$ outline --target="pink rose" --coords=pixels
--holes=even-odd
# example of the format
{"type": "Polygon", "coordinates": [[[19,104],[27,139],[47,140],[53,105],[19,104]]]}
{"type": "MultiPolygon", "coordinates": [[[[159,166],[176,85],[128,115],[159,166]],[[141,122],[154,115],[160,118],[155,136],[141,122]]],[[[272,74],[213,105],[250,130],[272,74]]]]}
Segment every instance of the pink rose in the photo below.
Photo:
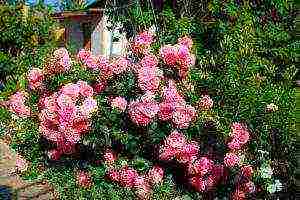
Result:
{"type": "Polygon", "coordinates": [[[104,91],[107,86],[107,81],[105,80],[101,80],[103,81],[100,81],[92,85],[93,89],[93,92],[94,90],[96,94],[99,94],[104,91]]]}
{"type": "Polygon", "coordinates": [[[161,160],[165,160],[167,161],[173,159],[177,153],[177,150],[173,148],[166,146],[161,146],[160,148],[160,152],[159,157],[161,160]]]}
{"type": "Polygon", "coordinates": [[[228,167],[233,167],[239,164],[240,160],[240,157],[237,155],[233,153],[227,153],[224,159],[224,164],[228,167]]]}
{"type": "Polygon", "coordinates": [[[118,171],[114,170],[110,170],[109,172],[108,170],[108,175],[109,179],[113,181],[118,182],[120,181],[120,173],[118,171]]]}
{"type": "Polygon", "coordinates": [[[87,82],[83,81],[78,81],[77,83],[79,87],[80,93],[82,96],[87,97],[91,97],[93,94],[93,89],[89,84],[88,86],[87,82]]]}
{"type": "Polygon", "coordinates": [[[205,95],[203,96],[202,97],[202,98],[199,103],[199,106],[203,109],[208,110],[212,108],[213,106],[213,100],[209,97],[211,96],[205,95]]]}
{"type": "Polygon", "coordinates": [[[117,97],[115,98],[111,101],[111,105],[112,107],[117,109],[123,112],[124,111],[125,111],[127,106],[127,102],[125,98],[121,97],[117,97]]]}
{"type": "Polygon", "coordinates": [[[184,99],[177,91],[176,86],[174,82],[175,81],[169,80],[168,85],[168,87],[164,88],[162,96],[163,101],[166,102],[171,103],[175,103],[172,105],[179,104],[185,104],[185,100],[184,99]]]}
{"type": "Polygon", "coordinates": [[[32,68],[34,69],[30,70],[27,76],[27,77],[29,84],[29,88],[33,90],[37,89],[37,88],[41,87],[42,83],[44,79],[44,75],[42,71],[43,70],[41,70],[37,68],[32,68]]]}
{"type": "Polygon", "coordinates": [[[91,97],[87,97],[83,102],[82,106],[81,107],[81,113],[82,113],[87,116],[89,116],[92,112],[96,111],[98,107],[97,105],[97,101],[95,99],[91,97]]]}
{"type": "Polygon", "coordinates": [[[246,193],[254,193],[256,189],[255,184],[251,181],[247,181],[249,182],[245,183],[243,188],[246,193]]]}
{"type": "Polygon", "coordinates": [[[207,184],[205,179],[199,176],[196,176],[189,179],[190,184],[194,187],[196,191],[201,192],[205,191],[207,188],[207,184]]]}
{"type": "Polygon", "coordinates": [[[160,55],[162,59],[165,64],[173,67],[176,67],[176,65],[178,58],[178,49],[175,47],[170,45],[166,45],[162,47],[161,47],[160,51],[160,55]]]}
{"type": "Polygon", "coordinates": [[[154,100],[150,98],[148,99],[145,98],[140,100],[131,102],[129,106],[129,114],[133,122],[134,122],[138,125],[145,126],[149,124],[155,116],[159,110],[159,106],[158,105],[154,100]]]}
{"type": "Polygon", "coordinates": [[[7,103],[8,105],[8,109],[16,114],[21,117],[26,117],[30,116],[31,112],[30,107],[26,106],[25,103],[26,100],[28,96],[28,93],[24,92],[16,92],[16,93],[12,95],[7,103]]]}
{"type": "Polygon", "coordinates": [[[144,177],[140,176],[138,176],[135,180],[134,187],[135,191],[134,191],[138,198],[142,200],[150,199],[150,195],[151,189],[149,184],[145,179],[144,177]]]}
{"type": "Polygon", "coordinates": [[[136,178],[139,176],[137,172],[136,171],[136,170],[126,167],[123,167],[120,171],[120,180],[119,180],[121,185],[125,187],[129,187],[130,188],[134,186],[136,178]]]}
{"type": "Polygon", "coordinates": [[[252,166],[250,165],[245,165],[241,167],[241,173],[244,177],[249,178],[252,176],[254,171],[252,166]]]}
{"type": "Polygon", "coordinates": [[[78,171],[76,174],[76,181],[79,186],[85,188],[90,188],[92,185],[92,179],[89,173],[82,171],[78,171]]]}
{"type": "Polygon", "coordinates": [[[177,161],[181,163],[189,163],[194,162],[197,158],[197,157],[199,150],[199,144],[197,142],[193,141],[192,141],[183,146],[183,148],[179,151],[177,152],[176,157],[177,161]]]}
{"type": "Polygon", "coordinates": [[[174,104],[172,103],[163,102],[159,104],[159,108],[158,117],[160,120],[165,121],[170,120],[172,117],[172,115],[175,110],[174,104]]]}
{"type": "Polygon", "coordinates": [[[175,125],[177,128],[184,129],[188,128],[189,125],[191,121],[195,118],[196,114],[196,111],[192,106],[186,105],[182,106],[176,106],[176,108],[174,112],[173,113],[172,117],[172,121],[175,125]]]}
{"type": "Polygon", "coordinates": [[[153,168],[149,170],[148,175],[149,180],[151,184],[157,184],[162,182],[164,175],[164,171],[161,167],[157,166],[154,166],[153,168]]]}
{"type": "Polygon", "coordinates": [[[107,150],[104,155],[103,158],[104,156],[104,160],[106,164],[111,165],[116,161],[116,157],[114,153],[110,150],[107,150]]]}
{"type": "Polygon", "coordinates": [[[186,144],[187,142],[184,135],[176,130],[172,132],[166,139],[164,143],[166,146],[179,150],[177,149],[182,149],[186,144]]]}
{"type": "Polygon", "coordinates": [[[79,95],[80,89],[78,84],[77,84],[70,83],[62,87],[60,91],[61,91],[62,94],[69,96],[74,100],[76,100],[77,99],[79,95]]]}
{"type": "Polygon", "coordinates": [[[178,39],[178,44],[181,45],[188,47],[189,49],[192,48],[193,42],[191,38],[187,36],[185,36],[178,39]]]}
{"type": "Polygon", "coordinates": [[[61,152],[56,149],[51,149],[53,150],[49,150],[47,154],[49,159],[54,160],[59,160],[61,156],[61,152]]]}
{"type": "Polygon", "coordinates": [[[201,157],[201,158],[197,160],[192,164],[190,165],[189,170],[189,174],[192,175],[196,174],[202,176],[208,173],[213,167],[213,161],[205,157],[201,157]]]}

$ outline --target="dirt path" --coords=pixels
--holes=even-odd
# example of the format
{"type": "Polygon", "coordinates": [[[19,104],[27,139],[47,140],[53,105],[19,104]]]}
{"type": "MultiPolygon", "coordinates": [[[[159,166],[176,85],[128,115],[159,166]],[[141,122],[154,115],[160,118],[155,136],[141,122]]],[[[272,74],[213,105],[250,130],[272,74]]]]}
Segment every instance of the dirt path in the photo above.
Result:
{"type": "Polygon", "coordinates": [[[47,183],[43,182],[37,182],[25,181],[20,178],[15,172],[14,174],[15,168],[16,156],[2,140],[0,140],[0,199],[11,199],[30,200],[34,199],[43,200],[47,200],[56,199],[52,190],[47,183]],[[11,198],[7,198],[3,196],[6,193],[5,190],[8,189],[12,192],[11,198]]]}

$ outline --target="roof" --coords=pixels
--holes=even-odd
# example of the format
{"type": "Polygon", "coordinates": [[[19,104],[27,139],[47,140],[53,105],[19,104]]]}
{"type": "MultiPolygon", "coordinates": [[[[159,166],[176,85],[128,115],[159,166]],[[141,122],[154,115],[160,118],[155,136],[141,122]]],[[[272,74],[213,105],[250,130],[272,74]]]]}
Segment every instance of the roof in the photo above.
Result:
{"type": "Polygon", "coordinates": [[[55,13],[51,16],[55,19],[62,20],[68,19],[71,20],[78,20],[93,21],[98,20],[100,16],[101,17],[103,13],[103,9],[97,8],[91,8],[85,11],[67,11],[55,13]]]}

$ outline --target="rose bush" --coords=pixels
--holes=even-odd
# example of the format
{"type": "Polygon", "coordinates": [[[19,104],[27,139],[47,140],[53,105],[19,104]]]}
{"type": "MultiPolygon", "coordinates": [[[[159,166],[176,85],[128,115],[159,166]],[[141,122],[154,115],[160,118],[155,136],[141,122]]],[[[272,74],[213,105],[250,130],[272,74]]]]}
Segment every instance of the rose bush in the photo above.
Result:
{"type": "MultiPolygon", "coordinates": [[[[79,198],[121,199],[123,194],[130,199],[155,199],[161,194],[172,197],[183,191],[187,191],[194,195],[218,195],[228,184],[230,192],[223,192],[228,198],[237,199],[255,198],[260,192],[257,185],[263,185],[256,176],[262,171],[256,163],[253,150],[249,145],[254,143],[256,135],[249,121],[241,120],[226,120],[226,127],[218,125],[218,109],[222,109],[213,94],[184,90],[188,82],[192,88],[194,83],[191,72],[195,70],[195,58],[192,39],[187,36],[179,38],[177,44],[162,45],[157,51],[151,47],[155,40],[155,35],[147,30],[137,35],[129,49],[133,54],[111,59],[101,56],[95,56],[86,50],[82,50],[75,56],[70,55],[64,47],[55,51],[41,69],[34,68],[25,75],[26,86],[17,91],[1,104],[9,110],[14,120],[8,128],[11,132],[10,138],[14,142],[21,141],[15,146],[27,160],[17,163],[26,163],[26,167],[17,166],[26,178],[32,178],[33,174],[43,174],[55,188],[62,189],[70,193],[77,188],[83,193],[77,194],[79,198]],[[27,133],[32,129],[37,142],[34,146],[36,152],[26,149],[27,133]],[[192,102],[189,93],[194,92],[197,100],[192,102]],[[25,122],[30,122],[32,127],[27,127],[25,122]],[[212,129],[218,134],[209,134],[212,129]],[[66,180],[65,185],[59,180],[66,180]],[[20,132],[20,127],[26,131],[20,132]],[[178,189],[176,185],[183,188],[178,189]]],[[[61,199],[66,194],[61,193],[61,199]]]]}

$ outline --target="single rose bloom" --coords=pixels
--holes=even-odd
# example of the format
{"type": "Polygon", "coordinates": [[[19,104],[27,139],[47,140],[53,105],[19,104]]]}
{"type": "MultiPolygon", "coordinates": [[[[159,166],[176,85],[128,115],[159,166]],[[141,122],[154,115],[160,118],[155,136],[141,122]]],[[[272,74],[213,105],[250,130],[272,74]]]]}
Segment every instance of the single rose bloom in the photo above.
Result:
{"type": "Polygon", "coordinates": [[[180,129],[184,129],[188,128],[193,119],[195,118],[197,113],[196,112],[195,108],[189,105],[179,105],[181,106],[176,106],[175,110],[173,113],[172,117],[172,121],[175,126],[180,129]]]}
{"type": "Polygon", "coordinates": [[[193,163],[190,165],[189,169],[189,173],[190,175],[194,175],[196,174],[202,176],[208,173],[213,167],[213,161],[205,157],[201,157],[201,158],[197,160],[193,163]]]}
{"type": "Polygon", "coordinates": [[[13,112],[20,117],[26,117],[30,116],[31,112],[30,107],[26,106],[25,103],[26,100],[28,96],[28,93],[24,92],[17,92],[11,96],[7,103],[8,107],[9,110],[13,112]]]}
{"type": "Polygon", "coordinates": [[[188,36],[184,36],[178,39],[178,44],[181,45],[188,47],[189,49],[192,48],[193,43],[192,39],[188,36]]]}
{"type": "Polygon", "coordinates": [[[176,130],[174,130],[166,139],[164,143],[165,145],[175,149],[182,149],[184,145],[186,145],[187,142],[185,136],[181,133],[176,130]]]}
{"type": "Polygon", "coordinates": [[[44,79],[44,75],[42,70],[37,68],[34,68],[30,70],[27,76],[27,77],[29,84],[29,88],[33,90],[34,90],[40,87],[41,86],[44,79]]]}
{"type": "Polygon", "coordinates": [[[109,170],[107,174],[110,180],[117,182],[120,180],[120,173],[118,171],[114,170],[109,170]]]}
{"type": "Polygon", "coordinates": [[[167,146],[161,146],[160,148],[160,152],[159,156],[160,160],[165,160],[167,161],[173,159],[177,153],[178,150],[175,149],[167,146]]]}
{"type": "Polygon", "coordinates": [[[157,166],[154,166],[153,168],[149,170],[148,174],[149,182],[152,184],[157,184],[162,182],[164,175],[164,171],[161,167],[157,166]]]}
{"type": "Polygon", "coordinates": [[[178,60],[178,48],[174,46],[168,45],[164,45],[166,46],[161,47],[160,51],[160,55],[162,59],[165,64],[172,67],[176,67],[176,64],[178,60]]]}
{"type": "Polygon", "coordinates": [[[119,171],[120,175],[120,180],[119,178],[120,183],[122,186],[130,188],[134,186],[136,178],[139,176],[136,170],[133,169],[128,167],[124,167],[119,171]]]}
{"type": "Polygon", "coordinates": [[[243,190],[247,193],[254,193],[256,189],[255,185],[252,181],[248,181],[248,182],[244,184],[243,190]]]}
{"type": "Polygon", "coordinates": [[[123,97],[118,97],[114,98],[111,102],[111,106],[114,108],[118,109],[118,110],[123,112],[125,111],[127,106],[127,102],[125,98],[123,97]]]}
{"type": "Polygon", "coordinates": [[[205,95],[203,96],[202,97],[202,98],[199,103],[200,108],[205,109],[203,110],[208,110],[212,108],[213,106],[213,100],[209,97],[211,96],[205,95]]]}
{"type": "Polygon", "coordinates": [[[250,165],[245,165],[241,167],[241,173],[244,177],[248,178],[252,177],[254,171],[252,166],[250,165]]]}
{"type": "Polygon", "coordinates": [[[78,81],[77,83],[79,86],[80,94],[85,97],[91,97],[93,94],[93,89],[89,84],[88,86],[87,82],[83,81],[78,81]]]}
{"type": "Polygon", "coordinates": [[[82,171],[78,171],[76,174],[76,181],[79,186],[85,188],[90,188],[92,185],[92,179],[89,173],[87,172],[82,171]]]}
{"type": "Polygon", "coordinates": [[[110,150],[107,150],[104,155],[103,157],[106,164],[111,165],[116,161],[116,157],[114,153],[110,150]]]}
{"type": "Polygon", "coordinates": [[[99,94],[104,91],[107,86],[107,82],[106,80],[102,80],[98,82],[96,82],[96,83],[92,85],[93,89],[96,94],[99,94]]]}
{"type": "Polygon", "coordinates": [[[175,111],[175,107],[173,103],[163,102],[159,104],[159,108],[158,117],[160,120],[165,121],[170,120],[172,117],[173,112],[175,111]]]}
{"type": "Polygon", "coordinates": [[[233,167],[239,164],[240,160],[240,157],[237,155],[233,153],[227,153],[224,159],[224,164],[228,167],[233,167]]]}
{"type": "Polygon", "coordinates": [[[194,162],[197,158],[197,157],[199,150],[199,144],[197,142],[193,141],[192,141],[183,146],[183,148],[179,151],[177,152],[176,157],[177,161],[181,163],[190,163],[194,162]]]}
{"type": "Polygon", "coordinates": [[[134,101],[129,104],[129,115],[132,121],[138,125],[145,126],[149,124],[158,112],[159,111],[159,107],[156,101],[154,101],[152,96],[147,94],[140,99],[141,100],[134,101]]]}

